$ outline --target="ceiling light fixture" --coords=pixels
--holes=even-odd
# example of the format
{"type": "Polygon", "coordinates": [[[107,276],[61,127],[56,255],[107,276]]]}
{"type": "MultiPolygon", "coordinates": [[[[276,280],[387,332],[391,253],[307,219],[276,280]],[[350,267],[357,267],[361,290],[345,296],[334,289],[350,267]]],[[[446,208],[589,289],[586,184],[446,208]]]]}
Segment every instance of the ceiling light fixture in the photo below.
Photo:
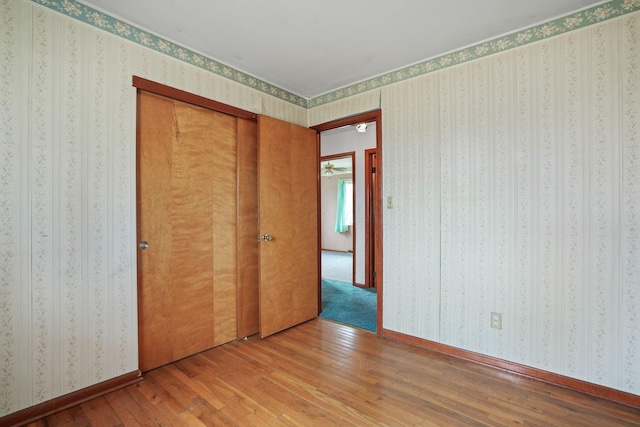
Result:
{"type": "Polygon", "coordinates": [[[361,133],[366,132],[367,128],[367,124],[366,123],[363,123],[356,125],[356,131],[361,133]]]}

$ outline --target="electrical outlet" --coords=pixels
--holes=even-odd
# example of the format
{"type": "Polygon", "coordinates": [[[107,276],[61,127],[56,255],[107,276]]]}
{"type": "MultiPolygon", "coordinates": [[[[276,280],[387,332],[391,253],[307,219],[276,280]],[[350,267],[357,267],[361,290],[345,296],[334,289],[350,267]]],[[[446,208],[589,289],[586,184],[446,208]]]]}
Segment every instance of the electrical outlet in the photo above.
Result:
{"type": "Polygon", "coordinates": [[[387,196],[387,209],[393,209],[394,207],[394,197],[392,196],[387,196]]]}
{"type": "Polygon", "coordinates": [[[490,324],[491,328],[500,329],[502,329],[502,314],[500,313],[495,312],[491,312],[490,319],[490,324]]]}

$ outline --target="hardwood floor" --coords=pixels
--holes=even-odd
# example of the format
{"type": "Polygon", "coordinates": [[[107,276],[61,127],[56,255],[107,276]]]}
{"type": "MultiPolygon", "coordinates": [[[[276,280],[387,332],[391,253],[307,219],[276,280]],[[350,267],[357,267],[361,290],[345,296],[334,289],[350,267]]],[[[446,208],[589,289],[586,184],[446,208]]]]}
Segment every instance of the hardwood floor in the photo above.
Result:
{"type": "Polygon", "coordinates": [[[50,416],[29,426],[86,425],[98,426],[133,425],[213,425],[288,426],[388,425],[393,426],[426,425],[454,426],[463,425],[622,426],[640,425],[640,410],[595,398],[576,392],[412,346],[380,338],[374,334],[321,319],[317,319],[264,339],[253,337],[221,346],[146,373],[144,381],[50,416]]]}

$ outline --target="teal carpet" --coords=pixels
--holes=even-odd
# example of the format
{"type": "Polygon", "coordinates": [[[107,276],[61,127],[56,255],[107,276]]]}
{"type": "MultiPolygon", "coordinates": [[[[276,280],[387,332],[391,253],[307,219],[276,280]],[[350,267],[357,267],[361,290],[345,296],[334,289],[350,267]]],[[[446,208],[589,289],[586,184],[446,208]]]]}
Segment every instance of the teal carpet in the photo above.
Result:
{"type": "Polygon", "coordinates": [[[322,310],[320,317],[375,332],[376,330],[376,311],[377,297],[375,289],[365,289],[353,286],[349,283],[334,281],[332,280],[322,279],[322,310]]]}

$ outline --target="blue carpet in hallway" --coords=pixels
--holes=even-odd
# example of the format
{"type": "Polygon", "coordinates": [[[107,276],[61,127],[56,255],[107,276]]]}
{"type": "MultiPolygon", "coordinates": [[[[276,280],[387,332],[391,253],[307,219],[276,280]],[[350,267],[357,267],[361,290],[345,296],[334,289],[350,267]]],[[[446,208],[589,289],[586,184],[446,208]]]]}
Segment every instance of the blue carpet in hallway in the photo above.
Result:
{"type": "Polygon", "coordinates": [[[322,310],[320,317],[375,332],[376,330],[376,299],[377,297],[375,289],[365,289],[353,286],[348,283],[329,280],[322,278],[322,310]]]}

